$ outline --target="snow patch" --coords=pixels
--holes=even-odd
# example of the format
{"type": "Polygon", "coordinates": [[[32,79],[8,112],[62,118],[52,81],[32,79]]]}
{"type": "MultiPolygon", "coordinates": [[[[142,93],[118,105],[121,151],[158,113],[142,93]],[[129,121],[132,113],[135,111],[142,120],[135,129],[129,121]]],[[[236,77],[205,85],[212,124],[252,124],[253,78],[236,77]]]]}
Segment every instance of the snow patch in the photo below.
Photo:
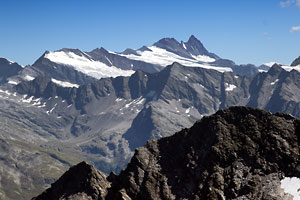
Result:
{"type": "Polygon", "coordinates": [[[31,81],[35,79],[35,77],[29,75],[25,75],[27,76],[24,76],[24,80],[29,81],[31,81]]]}
{"type": "Polygon", "coordinates": [[[146,100],[142,97],[138,97],[140,98],[136,99],[125,105],[125,108],[127,108],[133,104],[138,104],[136,105],[143,104],[145,101],[146,100]]]}
{"type": "Polygon", "coordinates": [[[70,87],[74,88],[72,87],[79,88],[79,85],[78,84],[74,84],[69,82],[57,80],[52,78],[51,81],[56,84],[63,87],[70,87]]]}
{"type": "Polygon", "coordinates": [[[186,109],[185,113],[188,114],[189,113],[191,108],[189,107],[190,108],[186,109]]]}
{"type": "Polygon", "coordinates": [[[259,73],[265,72],[269,72],[267,70],[259,69],[258,68],[259,73]]]}
{"type": "Polygon", "coordinates": [[[120,98],[118,98],[114,101],[119,102],[123,100],[124,99],[120,98]]]}
{"type": "Polygon", "coordinates": [[[284,192],[289,194],[293,195],[294,198],[292,199],[296,200],[300,200],[300,179],[296,177],[286,177],[282,180],[281,181],[281,188],[284,189],[284,192]]]}
{"type": "Polygon", "coordinates": [[[105,57],[110,64],[111,65],[113,65],[111,61],[105,56],[105,57]]]}
{"type": "Polygon", "coordinates": [[[20,83],[18,82],[13,80],[10,80],[9,79],[8,84],[16,85],[20,83]]]}
{"type": "Polygon", "coordinates": [[[38,108],[41,108],[46,107],[46,102],[44,102],[44,104],[38,106],[38,108]]]}
{"type": "Polygon", "coordinates": [[[227,83],[225,83],[225,91],[232,91],[237,87],[235,85],[227,83]]]}
{"type": "Polygon", "coordinates": [[[49,113],[52,113],[56,107],[57,106],[57,102],[53,107],[53,108],[48,111],[45,112],[49,115],[49,113]]]}
{"type": "Polygon", "coordinates": [[[184,42],[182,42],[182,45],[184,49],[188,49],[187,48],[184,42]]]}
{"type": "Polygon", "coordinates": [[[34,97],[32,96],[30,97],[26,99],[27,98],[21,99],[21,102],[26,103],[31,103],[34,97]]]}
{"type": "Polygon", "coordinates": [[[279,80],[280,79],[276,79],[275,81],[270,84],[272,85],[276,84],[279,80]]]}
{"type": "Polygon", "coordinates": [[[215,62],[216,60],[215,59],[205,55],[200,55],[196,56],[192,55],[193,58],[198,61],[203,62],[210,63],[211,62],[215,62]]]}

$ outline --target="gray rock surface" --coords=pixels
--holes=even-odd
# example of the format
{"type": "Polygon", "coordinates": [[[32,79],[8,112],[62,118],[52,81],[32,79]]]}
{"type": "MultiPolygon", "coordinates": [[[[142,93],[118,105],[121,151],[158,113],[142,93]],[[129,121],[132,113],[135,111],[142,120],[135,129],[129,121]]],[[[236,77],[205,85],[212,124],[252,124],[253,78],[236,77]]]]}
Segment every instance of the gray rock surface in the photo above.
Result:
{"type": "Polygon", "coordinates": [[[12,62],[4,58],[1,58],[0,56],[0,83],[3,83],[7,82],[9,77],[17,75],[22,69],[22,66],[14,62],[12,62]]]}
{"type": "Polygon", "coordinates": [[[300,119],[295,118],[290,115],[282,113],[273,114],[265,111],[248,107],[233,107],[220,111],[195,123],[190,129],[184,129],[170,137],[149,141],[145,146],[138,148],[127,167],[118,176],[111,172],[106,181],[103,175],[91,167],[85,164],[80,164],[72,168],[47,190],[35,199],[75,199],[83,194],[87,194],[92,199],[190,199],[264,199],[268,200],[281,199],[292,199],[291,195],[283,192],[280,181],[285,177],[300,177],[299,143],[300,119]],[[89,177],[97,177],[92,179],[89,177]]]}
{"type": "Polygon", "coordinates": [[[185,67],[175,63],[158,73],[146,73],[139,70],[130,77],[105,78],[77,88],[65,88],[53,83],[50,78],[39,76],[31,81],[24,81],[12,89],[6,88],[0,88],[0,114],[1,124],[0,128],[1,143],[9,142],[12,149],[6,148],[0,155],[9,162],[2,162],[3,170],[14,169],[14,173],[26,177],[29,184],[33,186],[28,189],[23,189],[22,182],[14,182],[14,177],[5,173],[1,175],[11,182],[16,188],[20,188],[20,192],[12,193],[6,188],[9,184],[3,183],[1,187],[4,195],[20,199],[24,193],[36,194],[55,180],[65,169],[83,159],[87,160],[105,173],[112,171],[119,172],[126,166],[133,154],[134,149],[145,144],[147,140],[156,139],[169,136],[183,128],[192,126],[197,120],[206,115],[210,115],[220,109],[236,105],[258,107],[274,112],[287,112],[299,118],[300,73],[294,70],[290,72],[285,71],[279,66],[274,66],[269,72],[258,74],[254,77],[237,76],[233,73],[221,73],[217,71],[200,68],[185,67]],[[43,174],[44,166],[49,164],[57,166],[43,174]],[[29,151],[40,152],[40,156],[37,157],[29,151]],[[32,168],[36,168],[38,173],[28,173],[32,168]],[[26,160],[32,160],[32,166],[26,165],[26,160]],[[12,168],[11,166],[22,166],[23,171],[17,167],[12,168]],[[12,159],[8,159],[11,155],[15,155],[12,159]]]}
{"type": "Polygon", "coordinates": [[[300,177],[299,143],[300,120],[285,114],[279,113],[275,115],[265,111],[244,107],[231,107],[231,108],[219,111],[215,114],[204,118],[189,129],[185,129],[170,137],[150,141],[143,147],[137,149],[134,156],[126,169],[117,176],[108,177],[112,182],[112,187],[108,189],[107,199],[118,199],[125,194],[132,199],[287,199],[291,197],[280,188],[280,181],[284,176],[300,177]]]}

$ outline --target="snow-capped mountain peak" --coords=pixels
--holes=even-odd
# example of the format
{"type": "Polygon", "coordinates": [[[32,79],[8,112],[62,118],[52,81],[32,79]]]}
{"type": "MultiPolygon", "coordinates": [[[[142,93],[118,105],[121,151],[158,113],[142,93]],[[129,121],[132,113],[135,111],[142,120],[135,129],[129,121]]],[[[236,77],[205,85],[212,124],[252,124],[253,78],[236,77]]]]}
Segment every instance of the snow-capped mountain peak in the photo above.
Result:
{"type": "Polygon", "coordinates": [[[231,67],[219,66],[213,64],[219,57],[213,54],[208,52],[200,41],[196,37],[192,35],[186,43],[182,41],[179,43],[176,39],[172,38],[164,38],[155,43],[151,46],[146,47],[144,46],[137,50],[127,49],[118,55],[120,55],[132,60],[136,60],[161,66],[163,68],[175,62],[179,63],[186,66],[198,67],[214,69],[222,72],[227,71],[232,71],[231,67]]]}
{"type": "Polygon", "coordinates": [[[276,62],[269,62],[267,63],[262,64],[269,67],[271,67],[275,64],[280,64],[276,62]]]}

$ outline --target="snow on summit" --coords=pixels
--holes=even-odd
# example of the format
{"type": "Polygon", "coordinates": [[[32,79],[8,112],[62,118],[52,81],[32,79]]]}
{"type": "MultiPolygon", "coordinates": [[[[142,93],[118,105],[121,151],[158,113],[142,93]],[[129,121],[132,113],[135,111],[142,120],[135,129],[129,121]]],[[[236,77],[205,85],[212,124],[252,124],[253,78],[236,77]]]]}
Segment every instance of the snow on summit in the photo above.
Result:
{"type": "Polygon", "coordinates": [[[295,70],[300,72],[300,65],[296,66],[281,66],[284,70],[289,71],[295,70]]]}
{"type": "Polygon", "coordinates": [[[143,61],[147,63],[151,63],[162,66],[166,66],[170,65],[175,62],[177,62],[185,66],[195,67],[199,67],[203,68],[212,69],[223,72],[229,71],[233,71],[232,70],[231,68],[223,67],[218,67],[208,64],[216,61],[215,59],[205,55],[200,55],[196,56],[192,55],[191,54],[192,58],[186,58],[166,50],[167,49],[163,49],[156,46],[149,46],[151,47],[146,47],[152,51],[145,50],[147,51],[142,51],[140,50],[136,52],[138,55],[131,54],[125,55],[127,54],[118,54],[120,55],[129,58],[129,59],[143,61]]]}
{"type": "Polygon", "coordinates": [[[161,48],[154,46],[149,46],[151,47],[146,47],[152,51],[137,51],[137,55],[130,54],[128,55],[122,55],[134,60],[140,60],[146,62],[155,64],[163,66],[166,66],[171,64],[175,62],[181,63],[182,65],[189,66],[195,66],[196,63],[200,61],[201,62],[213,62],[216,60],[207,56],[198,56],[200,57],[195,56],[194,59],[185,58],[161,48]]]}
{"type": "Polygon", "coordinates": [[[82,52],[82,54],[78,55],[72,52],[61,51],[58,51],[54,52],[50,52],[45,54],[45,58],[49,59],[51,61],[56,63],[70,66],[76,68],[74,69],[83,73],[98,79],[107,77],[128,76],[132,75],[135,72],[132,70],[123,70],[114,66],[108,66],[100,61],[96,61],[92,59],[82,52]]]}

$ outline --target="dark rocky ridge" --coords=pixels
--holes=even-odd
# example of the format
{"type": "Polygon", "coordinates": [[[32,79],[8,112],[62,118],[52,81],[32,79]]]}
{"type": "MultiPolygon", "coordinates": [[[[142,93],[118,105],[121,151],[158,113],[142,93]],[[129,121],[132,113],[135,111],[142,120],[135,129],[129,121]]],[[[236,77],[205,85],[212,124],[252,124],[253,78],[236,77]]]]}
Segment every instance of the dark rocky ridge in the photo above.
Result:
{"type": "MultiPolygon", "coordinates": [[[[284,113],[272,114],[262,110],[245,107],[233,107],[220,111],[195,123],[190,129],[184,129],[172,136],[157,140],[150,141],[143,147],[137,149],[134,156],[126,169],[118,175],[110,174],[105,182],[101,178],[101,183],[97,184],[104,191],[108,191],[105,199],[288,199],[292,197],[284,192],[280,187],[280,181],[284,176],[300,177],[299,143],[300,135],[300,120],[284,113]]],[[[71,200],[73,196],[85,191],[79,189],[70,191],[66,189],[58,194],[69,194],[65,196],[55,196],[71,200]]],[[[44,193],[44,197],[50,197],[55,188],[63,187],[61,179],[44,193]]],[[[71,181],[75,186],[78,184],[76,180],[79,173],[75,173],[71,181]]],[[[80,165],[70,169],[63,177],[67,176],[75,169],[81,169],[80,165]]],[[[95,194],[90,194],[91,199],[103,199],[95,194]]],[[[42,198],[46,200],[54,198],[42,198]]],[[[86,169],[91,168],[85,165],[86,169]]],[[[41,195],[36,199],[41,199],[41,195]]]]}
{"type": "Polygon", "coordinates": [[[107,192],[106,188],[109,187],[109,183],[106,180],[106,175],[104,174],[85,162],[82,162],[77,165],[69,169],[59,180],[52,184],[50,189],[47,190],[36,198],[33,198],[33,200],[62,199],[60,200],[69,199],[87,200],[92,199],[104,198],[107,192]]]}

